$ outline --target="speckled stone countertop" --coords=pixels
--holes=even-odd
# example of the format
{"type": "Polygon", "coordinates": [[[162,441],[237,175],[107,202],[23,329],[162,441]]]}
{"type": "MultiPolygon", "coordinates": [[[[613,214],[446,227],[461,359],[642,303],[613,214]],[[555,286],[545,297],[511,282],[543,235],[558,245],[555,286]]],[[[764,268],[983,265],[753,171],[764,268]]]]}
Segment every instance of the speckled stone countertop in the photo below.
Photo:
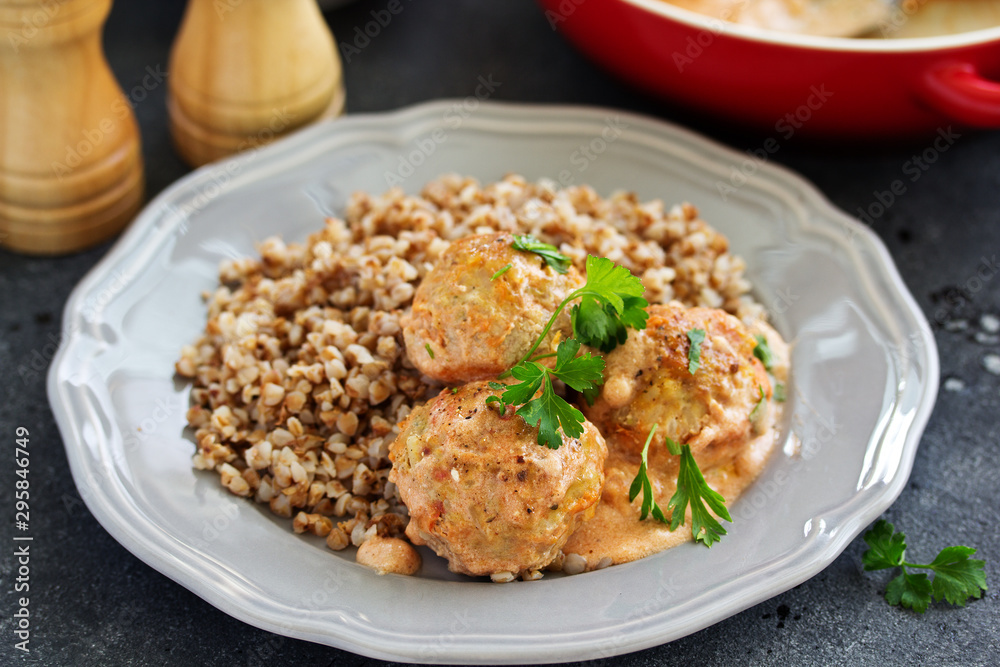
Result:
{"type": "MultiPolygon", "coordinates": [[[[986,559],[991,591],[962,610],[936,603],[922,616],[887,605],[881,597],[890,573],[863,573],[860,560],[865,546],[859,537],[824,571],[799,586],[695,634],[666,645],[596,663],[611,665],[1000,665],[1000,532],[997,528],[1000,479],[1000,133],[964,133],[912,182],[902,169],[923,147],[830,150],[789,140],[770,158],[803,174],[843,210],[861,216],[896,179],[907,178],[907,191],[868,223],[885,242],[910,290],[931,322],[940,352],[943,384],[906,489],[885,516],[908,534],[911,552],[928,558],[949,543],[970,543],[986,559]]],[[[0,619],[0,665],[376,665],[384,663],[327,647],[270,634],[229,617],[132,556],[97,523],[77,494],[45,393],[45,372],[59,341],[61,311],[72,288],[110,247],[106,245],[64,258],[29,258],[0,251],[0,428],[10,453],[0,488],[6,518],[1,522],[3,603],[0,619]],[[33,524],[30,655],[15,649],[13,630],[15,561],[12,547],[14,488],[12,434],[18,425],[32,433],[31,514],[33,524]]],[[[673,120],[744,151],[761,146],[762,136],[741,134],[650,98],[623,85],[584,59],[556,32],[531,0],[496,2],[443,0],[411,4],[345,65],[349,113],[391,109],[429,99],[468,96],[484,73],[501,83],[493,97],[498,100],[587,104],[618,107],[673,120]]],[[[181,0],[115,3],[106,31],[107,56],[125,90],[140,86],[149,69],[164,71],[183,7],[181,0]]],[[[134,107],[142,129],[149,197],[188,172],[171,149],[166,121],[164,84],[149,88],[134,107]]],[[[336,35],[347,38],[385,3],[358,2],[325,14],[336,35]]]]}

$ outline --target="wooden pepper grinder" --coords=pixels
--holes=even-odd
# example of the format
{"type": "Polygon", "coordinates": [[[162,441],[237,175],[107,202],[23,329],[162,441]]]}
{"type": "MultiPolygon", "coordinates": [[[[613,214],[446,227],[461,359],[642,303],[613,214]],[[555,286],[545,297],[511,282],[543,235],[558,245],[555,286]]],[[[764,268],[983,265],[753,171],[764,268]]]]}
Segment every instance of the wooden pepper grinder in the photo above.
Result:
{"type": "Polygon", "coordinates": [[[174,144],[181,156],[194,167],[265,143],[319,119],[341,114],[345,104],[341,65],[332,36],[314,0],[189,0],[179,34],[171,52],[168,107],[174,144]]]}
{"type": "Polygon", "coordinates": [[[132,109],[114,79],[103,52],[100,35],[113,0],[0,0],[0,245],[25,253],[52,254],[71,252],[102,241],[119,231],[133,216],[143,200],[143,171],[139,135],[132,109]]]}

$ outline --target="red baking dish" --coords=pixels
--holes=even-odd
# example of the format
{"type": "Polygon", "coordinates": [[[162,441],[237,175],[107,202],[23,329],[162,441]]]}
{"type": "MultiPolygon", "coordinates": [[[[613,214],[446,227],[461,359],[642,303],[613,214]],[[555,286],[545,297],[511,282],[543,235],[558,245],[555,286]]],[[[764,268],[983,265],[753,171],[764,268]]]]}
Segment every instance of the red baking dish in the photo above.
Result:
{"type": "Polygon", "coordinates": [[[738,124],[789,137],[798,134],[824,138],[885,139],[915,138],[949,133],[949,127],[1000,128],[1000,26],[949,35],[893,39],[816,37],[743,26],[694,13],[658,0],[540,0],[548,20],[585,53],[621,78],[672,101],[738,124]]]}

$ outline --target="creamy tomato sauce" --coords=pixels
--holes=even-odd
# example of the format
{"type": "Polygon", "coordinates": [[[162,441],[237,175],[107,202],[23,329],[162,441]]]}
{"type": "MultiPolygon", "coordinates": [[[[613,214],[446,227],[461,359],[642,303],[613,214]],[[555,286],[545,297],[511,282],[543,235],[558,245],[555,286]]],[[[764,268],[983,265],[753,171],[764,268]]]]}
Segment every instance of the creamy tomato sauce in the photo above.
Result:
{"type": "MultiPolygon", "coordinates": [[[[673,532],[664,524],[651,518],[640,521],[641,495],[631,502],[628,497],[630,485],[638,470],[640,459],[626,448],[615,446],[613,436],[607,439],[609,453],[605,466],[606,480],[601,499],[593,517],[572,534],[563,549],[566,554],[577,553],[587,561],[587,570],[596,569],[604,558],[615,564],[630,562],[692,540],[690,508],[683,525],[673,532]]],[[[772,400],[767,402],[768,412],[765,428],[761,434],[749,440],[731,461],[702,471],[707,483],[725,498],[727,507],[731,507],[763,470],[779,438],[779,426],[782,422],[783,404],[772,400]]],[[[665,451],[649,452],[649,475],[657,502],[663,509],[676,489],[676,457],[670,457],[665,451]]],[[[751,331],[765,336],[774,356],[773,375],[777,382],[787,383],[789,367],[789,347],[777,332],[766,324],[757,322],[751,326],[751,331]]]]}

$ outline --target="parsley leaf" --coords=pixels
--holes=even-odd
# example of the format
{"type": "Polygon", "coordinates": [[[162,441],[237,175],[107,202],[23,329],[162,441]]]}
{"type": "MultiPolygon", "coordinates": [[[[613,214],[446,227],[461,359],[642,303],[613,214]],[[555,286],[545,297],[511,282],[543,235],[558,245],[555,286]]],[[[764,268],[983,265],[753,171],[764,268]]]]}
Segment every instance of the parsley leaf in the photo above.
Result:
{"type": "Polygon", "coordinates": [[[925,573],[910,574],[904,571],[887,585],[885,598],[890,605],[901,605],[905,608],[911,609],[919,613],[924,613],[932,600],[932,584],[925,573]]]}
{"type": "Polygon", "coordinates": [[[622,313],[617,313],[611,304],[603,304],[597,299],[584,299],[571,310],[571,320],[575,336],[589,345],[599,348],[602,352],[608,352],[618,345],[624,343],[628,335],[627,328],[644,329],[648,315],[644,309],[648,302],[641,297],[626,296],[622,299],[624,306],[622,313]]]}
{"type": "Polygon", "coordinates": [[[645,520],[651,511],[654,518],[663,523],[667,523],[665,516],[653,497],[653,491],[651,481],[648,476],[648,448],[658,425],[654,424],[650,431],[641,454],[641,461],[638,473],[631,484],[629,494],[629,502],[633,501],[641,490],[642,496],[640,520],[645,520]]]}
{"type": "MultiPolygon", "coordinates": [[[[718,517],[732,523],[732,519],[727,509],[723,496],[709,487],[690,451],[690,445],[685,445],[679,448],[681,457],[676,490],[666,508],[672,512],[670,528],[672,532],[680,525],[684,525],[686,506],[690,504],[692,515],[692,532],[696,541],[700,541],[708,547],[722,538],[727,532],[715,517],[708,511],[709,507],[718,517]]],[[[677,443],[667,439],[672,452],[678,447],[677,443]]]]}
{"type": "Polygon", "coordinates": [[[690,374],[694,374],[700,366],[700,362],[701,346],[705,339],[706,335],[706,330],[696,328],[687,332],[687,336],[689,340],[690,344],[688,355],[689,364],[688,369],[690,374]]]}
{"type": "Polygon", "coordinates": [[[901,533],[894,533],[894,528],[892,524],[884,520],[880,520],[865,534],[863,540],[871,547],[862,556],[865,571],[884,569],[900,566],[903,562],[903,558],[906,549],[905,536],[901,533]]]}
{"type": "Polygon", "coordinates": [[[757,333],[754,337],[757,343],[753,351],[754,356],[758,358],[762,363],[767,371],[771,371],[774,363],[774,356],[768,344],[766,337],[757,333]]]}
{"type": "Polygon", "coordinates": [[[625,267],[616,264],[610,260],[589,255],[586,262],[587,282],[583,287],[570,294],[566,301],[581,298],[580,303],[573,307],[571,314],[574,336],[584,343],[607,353],[626,340],[628,327],[639,329],[645,328],[648,314],[645,310],[648,303],[642,296],[644,289],[640,280],[625,267]]]}
{"type": "Polygon", "coordinates": [[[558,273],[563,274],[567,273],[571,262],[570,258],[558,250],[556,246],[542,242],[529,235],[514,235],[514,241],[511,247],[518,251],[531,252],[540,256],[546,263],[549,266],[558,273]]]}
{"type": "Polygon", "coordinates": [[[968,558],[975,553],[977,549],[965,546],[951,546],[942,550],[929,566],[935,573],[932,585],[935,600],[944,600],[953,605],[963,606],[970,597],[978,599],[986,588],[985,571],[984,572],[985,561],[968,558]]]}
{"type": "MultiPolygon", "coordinates": [[[[588,279],[584,286],[572,292],[558,305],[535,342],[519,363],[530,360],[567,304],[577,299],[582,301],[572,308],[572,321],[575,338],[582,343],[608,352],[627,338],[626,327],[644,329],[649,315],[644,309],[649,303],[641,296],[645,289],[639,279],[633,275],[624,267],[616,265],[610,260],[589,255],[587,259],[588,279]]],[[[508,371],[500,375],[501,379],[510,375],[508,371]]]]}
{"type": "Polygon", "coordinates": [[[500,375],[498,380],[512,376],[520,382],[510,385],[490,384],[496,390],[505,387],[500,398],[491,397],[488,402],[499,401],[504,410],[511,405],[521,405],[517,412],[528,424],[539,427],[539,443],[556,449],[561,445],[559,429],[568,437],[576,437],[582,433],[583,414],[555,393],[552,381],[558,378],[569,387],[583,394],[588,403],[593,405],[603,383],[604,360],[589,353],[578,356],[582,343],[608,351],[626,340],[628,327],[640,329],[645,327],[648,315],[644,309],[649,304],[642,296],[644,289],[642,282],[624,267],[615,265],[611,260],[591,256],[587,258],[588,281],[560,302],[534,344],[517,364],[500,375]],[[575,299],[582,300],[571,310],[574,336],[559,343],[556,352],[533,356],[564,308],[575,299]],[[556,356],[556,363],[551,370],[537,360],[556,356]]]}
{"type": "Polygon", "coordinates": [[[585,299],[571,309],[571,322],[575,336],[591,345],[606,352],[625,340],[619,340],[620,331],[625,331],[616,318],[617,314],[611,306],[605,306],[595,299],[585,299]]]}
{"type": "Polygon", "coordinates": [[[611,304],[619,315],[623,313],[625,309],[624,297],[641,297],[644,291],[641,281],[629,271],[626,267],[619,265],[608,259],[589,255],[586,262],[587,281],[583,288],[579,289],[574,293],[591,295],[605,303],[611,304]]]}
{"type": "Polygon", "coordinates": [[[561,342],[557,349],[557,361],[552,373],[568,386],[577,391],[584,392],[600,386],[604,382],[603,371],[605,363],[603,359],[587,353],[580,356],[576,356],[580,348],[580,342],[571,338],[561,342]]]}
{"type": "Polygon", "coordinates": [[[970,558],[977,550],[966,546],[955,546],[944,548],[930,564],[916,564],[905,561],[906,544],[904,535],[895,531],[893,524],[880,519],[864,536],[864,541],[871,547],[861,556],[866,571],[900,567],[902,572],[888,584],[885,596],[888,603],[924,613],[931,602],[944,600],[954,605],[964,606],[969,598],[978,599],[987,588],[985,573],[985,561],[970,558]],[[935,574],[931,580],[926,573],[909,573],[906,568],[927,569],[935,574]]]}
{"type": "Polygon", "coordinates": [[[758,384],[759,388],[759,399],[749,414],[749,419],[752,424],[756,424],[757,422],[763,414],[764,407],[766,403],[766,399],[765,392],[762,386],[758,384]]]}
{"type": "Polygon", "coordinates": [[[491,281],[494,281],[505,273],[512,268],[512,264],[508,263],[500,269],[491,277],[491,281]]]}
{"type": "Polygon", "coordinates": [[[708,509],[727,521],[732,521],[723,497],[707,485],[688,445],[681,446],[670,438],[664,438],[670,454],[681,456],[676,490],[666,507],[672,513],[669,522],[653,498],[652,484],[648,476],[648,449],[656,428],[655,423],[644,445],[639,471],[631,483],[629,499],[633,500],[641,491],[643,495],[640,520],[645,520],[651,511],[654,518],[669,525],[669,530],[673,531],[686,522],[686,509],[689,504],[692,512],[692,531],[694,538],[709,547],[715,542],[719,541],[726,531],[708,509]]]}
{"type": "Polygon", "coordinates": [[[534,360],[524,361],[511,369],[510,374],[520,382],[508,385],[492,382],[488,385],[495,390],[505,389],[499,400],[505,409],[507,405],[521,405],[515,414],[521,416],[528,424],[539,428],[538,443],[554,449],[562,445],[559,429],[566,437],[577,438],[583,433],[583,414],[556,393],[552,383],[553,378],[561,380],[568,386],[587,395],[595,395],[603,381],[604,360],[587,353],[577,357],[581,343],[573,338],[561,342],[557,349],[555,366],[551,369],[534,360]]]}
{"type": "Polygon", "coordinates": [[[539,428],[538,444],[547,446],[551,449],[558,449],[564,441],[558,432],[560,428],[565,436],[571,438],[579,437],[584,432],[583,425],[584,418],[581,412],[555,393],[550,379],[546,377],[541,395],[537,398],[530,400],[519,408],[516,413],[528,424],[539,428]]]}
{"type": "Polygon", "coordinates": [[[518,405],[528,402],[537,393],[546,377],[548,369],[538,362],[528,361],[511,368],[512,376],[521,382],[508,386],[502,397],[505,404],[518,405]]]}

